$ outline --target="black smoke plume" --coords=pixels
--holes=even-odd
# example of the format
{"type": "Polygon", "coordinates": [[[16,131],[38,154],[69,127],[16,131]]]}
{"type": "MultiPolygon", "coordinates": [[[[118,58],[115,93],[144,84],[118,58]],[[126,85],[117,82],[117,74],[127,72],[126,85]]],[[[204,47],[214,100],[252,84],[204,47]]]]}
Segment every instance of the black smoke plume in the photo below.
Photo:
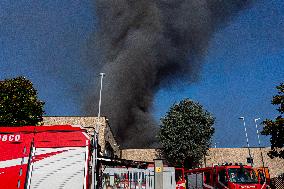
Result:
{"type": "MultiPolygon", "coordinates": [[[[89,63],[92,68],[96,68],[97,73],[102,72],[107,73],[104,79],[102,103],[102,115],[108,116],[112,129],[121,145],[128,148],[139,147],[150,147],[156,144],[156,135],[158,128],[150,112],[154,94],[160,87],[168,84],[174,78],[187,78],[196,76],[199,68],[200,60],[206,52],[210,38],[215,31],[231,21],[232,16],[242,9],[249,3],[245,0],[96,0],[96,12],[98,20],[98,26],[94,42],[96,45],[94,52],[96,59],[89,63]]],[[[97,86],[93,91],[94,96],[86,99],[86,111],[93,114],[97,113],[97,105],[99,94],[99,79],[95,82],[97,86]]]]}

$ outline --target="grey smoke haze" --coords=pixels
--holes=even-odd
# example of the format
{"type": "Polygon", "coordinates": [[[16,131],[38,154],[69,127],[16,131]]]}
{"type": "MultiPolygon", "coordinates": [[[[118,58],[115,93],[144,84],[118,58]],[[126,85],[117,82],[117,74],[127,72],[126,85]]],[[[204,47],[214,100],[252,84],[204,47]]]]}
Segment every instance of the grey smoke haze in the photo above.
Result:
{"type": "MultiPolygon", "coordinates": [[[[94,60],[88,63],[91,69],[95,68],[102,72],[106,73],[104,80],[102,106],[102,115],[109,117],[110,124],[118,140],[123,147],[150,147],[156,145],[156,134],[158,127],[151,114],[152,103],[155,92],[162,86],[166,85],[176,78],[185,78],[193,80],[198,76],[199,64],[200,60],[206,52],[210,38],[215,30],[229,23],[231,17],[248,4],[246,0],[129,0],[96,0],[96,11],[98,19],[98,30],[96,34],[94,42],[96,46],[94,53],[98,57],[94,60]]],[[[99,81],[96,81],[96,88],[92,89],[94,96],[87,98],[85,108],[89,114],[93,114],[97,113],[97,109],[99,81]]]]}

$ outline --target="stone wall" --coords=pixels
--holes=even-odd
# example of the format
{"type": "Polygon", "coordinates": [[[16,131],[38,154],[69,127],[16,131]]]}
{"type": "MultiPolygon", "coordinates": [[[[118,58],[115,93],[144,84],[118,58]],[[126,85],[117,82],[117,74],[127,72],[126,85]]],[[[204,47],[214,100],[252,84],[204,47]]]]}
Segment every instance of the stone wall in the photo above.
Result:
{"type": "MultiPolygon", "coordinates": [[[[226,163],[224,162],[233,163],[240,163],[247,164],[248,150],[247,148],[211,148],[208,153],[205,160],[202,164],[202,166],[211,166],[217,163],[226,163]]],[[[121,152],[121,158],[133,160],[138,161],[142,161],[153,162],[153,159],[160,158],[158,149],[123,149],[121,152]]],[[[262,148],[264,160],[264,165],[268,167],[270,171],[271,177],[274,177],[284,172],[284,159],[277,158],[271,159],[267,156],[267,152],[268,152],[270,148],[262,148]]],[[[251,154],[254,161],[254,167],[258,167],[262,166],[261,155],[259,148],[251,148],[251,154]]]]}
{"type": "MultiPolygon", "coordinates": [[[[248,152],[248,148],[212,148],[209,150],[209,154],[210,155],[206,156],[206,161],[205,161],[207,166],[209,166],[215,163],[222,163],[226,162],[231,163],[239,163],[248,164],[247,161],[247,157],[249,157],[248,152]]],[[[254,163],[253,167],[261,167],[262,165],[261,151],[262,151],[263,157],[264,166],[268,167],[270,171],[271,177],[274,177],[282,173],[284,173],[284,159],[277,158],[271,159],[267,154],[270,149],[271,148],[250,148],[252,158],[253,158],[254,163]]]]}
{"type": "Polygon", "coordinates": [[[122,149],[121,152],[121,158],[124,159],[138,161],[154,162],[153,159],[155,159],[160,158],[159,154],[159,150],[155,149],[122,149]]]}
{"type": "Polygon", "coordinates": [[[106,118],[104,117],[91,117],[65,116],[44,116],[43,119],[44,125],[62,125],[66,124],[71,125],[79,125],[87,129],[89,134],[93,134],[95,130],[98,132],[98,142],[101,147],[101,152],[104,153],[105,151],[105,146],[106,142],[109,142],[114,151],[114,154],[118,156],[120,155],[120,151],[119,146],[116,141],[114,136],[108,123],[106,118]]]}
{"type": "MultiPolygon", "coordinates": [[[[105,145],[108,141],[114,150],[115,155],[123,159],[139,161],[153,162],[153,159],[160,158],[158,149],[126,149],[120,150],[106,118],[104,117],[79,117],[73,116],[71,117],[44,117],[44,124],[47,125],[63,125],[61,124],[78,125],[85,127],[91,134],[95,130],[97,130],[99,134],[98,140],[101,147],[101,152],[105,152],[105,145]]],[[[247,164],[248,150],[247,148],[211,148],[208,153],[208,156],[206,156],[205,160],[202,164],[202,166],[212,166],[212,164],[228,162],[229,163],[240,163],[247,164]]],[[[275,158],[271,159],[267,156],[267,152],[268,152],[270,148],[262,148],[263,155],[264,159],[264,165],[270,168],[270,173],[272,178],[284,172],[284,159],[275,158]]],[[[254,166],[258,167],[262,166],[261,154],[259,148],[251,148],[251,154],[254,160],[254,166]]]]}

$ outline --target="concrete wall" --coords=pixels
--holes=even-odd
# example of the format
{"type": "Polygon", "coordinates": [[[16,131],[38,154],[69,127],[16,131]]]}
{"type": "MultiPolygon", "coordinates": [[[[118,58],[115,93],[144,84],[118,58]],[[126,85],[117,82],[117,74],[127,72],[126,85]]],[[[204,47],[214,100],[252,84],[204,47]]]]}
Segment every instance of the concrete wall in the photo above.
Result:
{"type": "Polygon", "coordinates": [[[65,116],[44,116],[43,119],[44,125],[61,125],[65,124],[74,125],[79,125],[87,129],[90,134],[92,134],[96,129],[98,132],[98,142],[101,147],[101,151],[103,154],[105,150],[105,146],[106,142],[109,142],[114,150],[114,154],[118,156],[120,155],[120,150],[118,145],[113,134],[109,125],[106,118],[104,117],[99,117],[101,118],[95,117],[91,117],[65,116]]]}

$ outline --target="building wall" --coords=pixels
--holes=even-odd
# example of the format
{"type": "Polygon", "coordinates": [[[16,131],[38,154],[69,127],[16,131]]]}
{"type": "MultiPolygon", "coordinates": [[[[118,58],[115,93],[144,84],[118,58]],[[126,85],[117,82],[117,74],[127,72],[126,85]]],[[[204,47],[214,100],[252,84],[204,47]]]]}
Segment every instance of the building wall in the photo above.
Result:
{"type": "MultiPolygon", "coordinates": [[[[153,162],[153,159],[160,158],[160,154],[158,149],[126,149],[120,150],[106,118],[104,117],[79,117],[74,116],[70,117],[44,117],[44,125],[61,125],[63,124],[78,125],[82,126],[88,130],[91,135],[96,128],[99,134],[98,141],[101,147],[101,151],[104,152],[106,142],[109,142],[114,150],[115,154],[119,157],[123,159],[139,161],[153,162]]],[[[247,164],[246,159],[248,156],[248,148],[211,148],[208,153],[202,166],[211,166],[211,164],[228,162],[229,163],[240,163],[247,164]]],[[[274,177],[284,172],[284,159],[277,158],[271,159],[267,156],[267,152],[271,149],[269,148],[263,148],[264,165],[269,167],[271,176],[274,177]]],[[[261,155],[259,148],[251,148],[251,153],[254,160],[254,166],[258,167],[262,166],[261,155]]]]}
{"type": "MultiPolygon", "coordinates": [[[[248,164],[246,158],[249,157],[248,152],[248,148],[212,148],[209,150],[209,154],[210,155],[206,156],[206,165],[209,166],[213,164],[214,163],[221,163],[225,162],[232,163],[239,163],[248,164]]],[[[262,151],[264,161],[264,166],[268,167],[270,170],[271,177],[275,177],[280,174],[284,173],[284,159],[276,158],[271,159],[267,154],[269,152],[270,148],[263,148],[260,150],[259,148],[250,148],[251,152],[251,155],[254,161],[254,167],[261,167],[262,165],[261,151],[262,151]]]]}
{"type": "MultiPolygon", "coordinates": [[[[203,160],[202,166],[211,166],[217,163],[226,163],[224,162],[233,163],[240,163],[247,164],[248,150],[247,148],[211,148],[208,153],[208,157],[207,155],[204,162],[203,160]]],[[[153,159],[160,158],[158,149],[123,149],[121,153],[121,158],[133,160],[138,161],[142,161],[153,162],[153,159]]],[[[270,148],[262,148],[264,160],[264,165],[268,167],[270,170],[271,177],[275,177],[280,174],[284,173],[284,159],[277,158],[271,159],[267,156],[267,152],[268,152],[270,148]]],[[[259,148],[251,148],[251,154],[254,160],[254,167],[258,167],[262,166],[261,155],[259,148]]]]}
{"type": "Polygon", "coordinates": [[[120,155],[120,150],[118,145],[113,134],[109,125],[106,118],[104,117],[91,117],[65,116],[44,116],[43,119],[44,125],[61,125],[65,124],[74,125],[79,125],[83,127],[88,130],[88,134],[92,135],[96,129],[99,134],[98,135],[98,142],[101,147],[101,152],[104,153],[105,149],[105,145],[107,141],[111,144],[111,146],[114,150],[114,154],[118,156],[120,155]]]}
{"type": "Polygon", "coordinates": [[[124,159],[138,161],[154,162],[154,159],[160,158],[159,151],[158,149],[125,149],[121,150],[121,158],[124,159]]]}

